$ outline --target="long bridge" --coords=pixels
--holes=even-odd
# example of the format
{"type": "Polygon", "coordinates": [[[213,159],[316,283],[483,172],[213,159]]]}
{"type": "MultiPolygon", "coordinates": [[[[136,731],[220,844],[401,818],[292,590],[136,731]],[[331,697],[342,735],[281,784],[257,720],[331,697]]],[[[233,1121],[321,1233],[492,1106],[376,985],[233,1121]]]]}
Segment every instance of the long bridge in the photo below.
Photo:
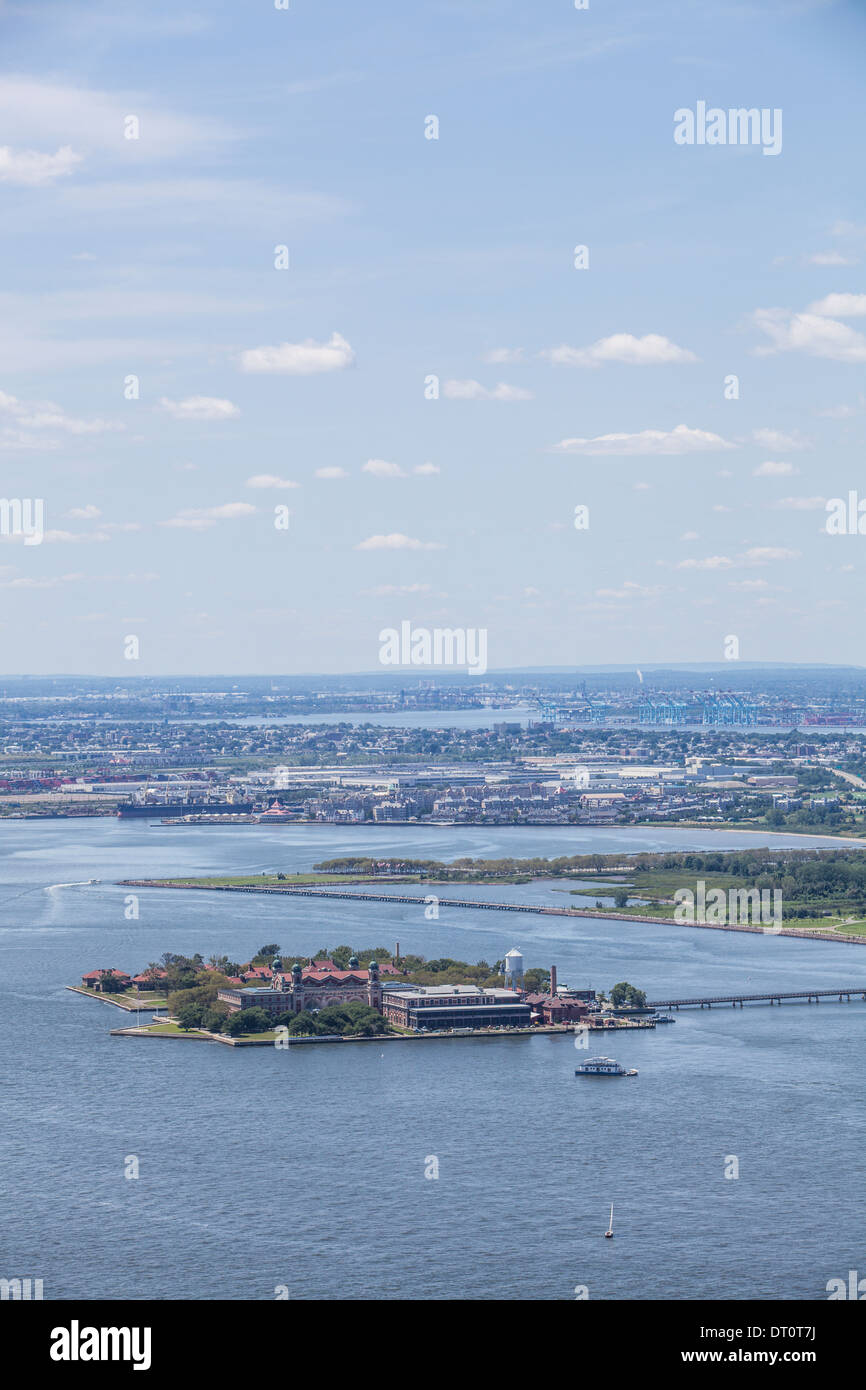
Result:
{"type": "Polygon", "coordinates": [[[474,899],[458,899],[429,894],[425,897],[419,894],[377,893],[319,886],[217,885],[202,883],[150,880],[120,880],[122,886],[276,895],[424,906],[435,898],[437,908],[452,907],[476,910],[505,911],[538,915],[546,915],[689,927],[711,930],[787,936],[792,938],[866,945],[866,935],[821,932],[750,923],[683,922],[670,917],[606,910],[543,906],[539,904],[522,904],[474,899]]]}
{"type": "Polygon", "coordinates": [[[647,1001],[647,1008],[678,1008],[691,1006],[710,1007],[715,1004],[730,1004],[734,1007],[743,1007],[746,1002],[766,1003],[781,1005],[783,1000],[804,1000],[808,1003],[819,1003],[821,998],[846,999],[850,1002],[852,997],[860,997],[866,1001],[866,987],[844,987],[839,988],[795,991],[783,991],[773,990],[763,993],[755,993],[715,996],[671,998],[647,1001]]]}

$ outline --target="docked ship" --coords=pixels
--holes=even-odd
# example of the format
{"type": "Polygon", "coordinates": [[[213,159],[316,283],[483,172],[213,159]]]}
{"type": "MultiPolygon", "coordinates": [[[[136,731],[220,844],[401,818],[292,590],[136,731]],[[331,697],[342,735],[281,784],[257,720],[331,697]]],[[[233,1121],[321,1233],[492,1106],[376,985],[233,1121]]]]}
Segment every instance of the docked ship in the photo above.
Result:
{"type": "Polygon", "coordinates": [[[575,1068],[575,1075],[612,1076],[635,1076],[639,1073],[634,1069],[627,1070],[614,1060],[606,1057],[592,1058],[575,1068]]]}
{"type": "Polygon", "coordinates": [[[206,803],[192,802],[131,802],[120,805],[117,811],[118,818],[134,818],[138,819],[151,817],[172,818],[183,818],[191,815],[210,814],[220,814],[229,815],[249,813],[253,810],[253,802],[232,801],[206,803]]]}

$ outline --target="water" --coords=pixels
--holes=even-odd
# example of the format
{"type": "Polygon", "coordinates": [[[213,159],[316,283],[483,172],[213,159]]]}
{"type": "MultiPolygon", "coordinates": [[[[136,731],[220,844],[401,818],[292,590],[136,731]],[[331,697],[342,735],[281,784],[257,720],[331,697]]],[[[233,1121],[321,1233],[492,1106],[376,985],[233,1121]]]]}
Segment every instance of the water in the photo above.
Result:
{"type": "MultiPolygon", "coordinates": [[[[0,825],[0,1004],[4,1124],[0,1152],[5,1191],[0,1276],[44,1278],[46,1298],[271,1299],[282,1284],[294,1299],[570,1299],[582,1284],[594,1299],[824,1299],[827,1280],[863,1266],[866,1223],[858,1180],[866,1122],[862,1094],[866,1003],[681,1011],[676,1024],[589,1044],[641,1073],[632,1080],[575,1079],[574,1066],[585,1057],[569,1037],[451,1040],[276,1050],[109,1037],[127,1016],[63,989],[97,965],[140,968],[167,950],[247,956],[266,940],[298,953],[344,942],[361,948],[400,941],[402,950],[493,961],[516,943],[531,966],[557,964],[561,981],[604,989],[625,978],[650,992],[705,993],[866,984],[866,947],[588,919],[516,917],[445,908],[434,922],[417,906],[141,890],[139,920],[125,920],[119,877],[308,867],[319,858],[352,852],[517,855],[762,843],[762,836],[708,831],[445,827],[245,827],[154,828],[108,819],[0,825]],[[615,1241],[603,1241],[610,1201],[615,1201],[615,1241]],[[138,1157],[139,1179],[124,1179],[124,1160],[138,1157]],[[731,1155],[739,1159],[739,1179],[722,1176],[731,1155]],[[435,1156],[439,1180],[424,1178],[435,1156]]],[[[459,890],[461,895],[567,904],[560,883],[459,890]]],[[[818,846],[815,838],[788,836],[779,843],[818,846]]]]}

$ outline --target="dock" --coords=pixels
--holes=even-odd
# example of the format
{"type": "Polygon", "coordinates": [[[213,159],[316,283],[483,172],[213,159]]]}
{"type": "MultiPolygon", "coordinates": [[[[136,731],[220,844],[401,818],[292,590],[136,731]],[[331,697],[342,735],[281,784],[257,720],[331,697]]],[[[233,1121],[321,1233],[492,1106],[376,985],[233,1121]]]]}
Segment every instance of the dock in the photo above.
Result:
{"type": "Polygon", "coordinates": [[[670,998],[648,1001],[646,1007],[654,1009],[692,1007],[708,1008],[714,1005],[730,1004],[734,1007],[743,1007],[746,1002],[765,1003],[772,1005],[781,1005],[782,1001],[800,1000],[818,1004],[822,998],[844,1000],[850,1002],[852,998],[866,999],[866,987],[840,987],[839,988],[792,991],[773,990],[760,993],[749,993],[715,996],[670,998]]]}

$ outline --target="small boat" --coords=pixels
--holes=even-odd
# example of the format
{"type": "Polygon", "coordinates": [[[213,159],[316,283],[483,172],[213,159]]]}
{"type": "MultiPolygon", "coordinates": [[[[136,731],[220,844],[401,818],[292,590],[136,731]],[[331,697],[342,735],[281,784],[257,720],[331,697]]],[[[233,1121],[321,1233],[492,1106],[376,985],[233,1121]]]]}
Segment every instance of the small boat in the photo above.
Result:
{"type": "Polygon", "coordinates": [[[635,1076],[639,1073],[634,1069],[627,1070],[614,1060],[607,1057],[596,1057],[588,1060],[575,1068],[574,1075],[628,1076],[635,1076]]]}
{"type": "Polygon", "coordinates": [[[605,1233],[605,1238],[612,1239],[613,1237],[613,1204],[611,1204],[609,1226],[605,1233]]]}
{"type": "Polygon", "coordinates": [[[656,1024],[665,1023],[676,1023],[676,1018],[669,1014],[665,1015],[661,1014],[656,1014],[653,1019],[656,1024]]]}

